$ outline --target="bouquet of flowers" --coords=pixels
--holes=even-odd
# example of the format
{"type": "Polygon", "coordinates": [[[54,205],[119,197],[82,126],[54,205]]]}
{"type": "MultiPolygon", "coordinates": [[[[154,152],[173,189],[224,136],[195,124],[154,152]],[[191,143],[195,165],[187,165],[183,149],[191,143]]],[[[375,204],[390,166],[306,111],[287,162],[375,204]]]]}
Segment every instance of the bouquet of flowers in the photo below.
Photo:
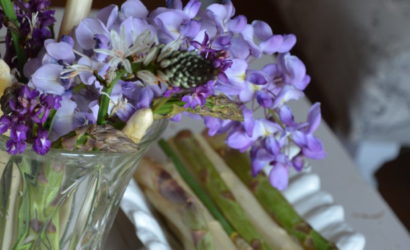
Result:
{"type": "MultiPolygon", "coordinates": [[[[11,155],[4,169],[2,182],[5,186],[8,166],[18,165],[23,176],[30,176],[31,181],[24,184],[24,191],[39,184],[33,181],[44,180],[43,199],[31,193],[30,202],[39,202],[36,206],[18,211],[20,226],[14,249],[30,249],[34,246],[58,249],[63,239],[71,239],[63,228],[63,224],[55,219],[64,217],[55,203],[63,204],[63,184],[67,178],[54,173],[57,167],[52,164],[53,171],[39,171],[41,165],[23,158],[27,153],[36,161],[56,152],[70,152],[78,154],[97,152],[114,153],[136,153],[145,135],[161,120],[179,121],[183,115],[203,120],[211,136],[227,132],[226,144],[230,147],[250,154],[252,175],[257,176],[263,169],[268,169],[270,183],[279,190],[287,187],[289,169],[303,170],[305,158],[318,159],[324,157],[323,145],[314,135],[321,119],[319,103],[312,106],[305,122],[296,122],[287,102],[301,98],[310,80],[303,62],[289,52],[296,43],[296,36],[274,34],[268,24],[262,21],[249,22],[244,15],[236,15],[232,2],[202,6],[200,0],[190,0],[184,7],[180,0],[167,0],[165,6],[149,12],[140,0],[127,0],[121,6],[111,5],[99,10],[95,17],[87,17],[79,13],[70,16],[74,9],[80,9],[87,15],[91,1],[69,1],[60,36],[56,38],[53,27],[55,19],[48,0],[1,0],[0,22],[7,30],[4,57],[0,64],[1,104],[0,133],[7,135],[3,148],[11,155]],[[249,63],[263,56],[272,57],[271,63],[255,70],[249,63]],[[45,243],[44,239],[57,232],[57,236],[45,243]],[[23,218],[25,213],[30,214],[29,219],[23,218]]],[[[0,220],[7,220],[7,203],[0,214],[0,220]]],[[[102,189],[97,181],[93,190],[102,189]]],[[[79,235],[76,241],[88,239],[79,235]]],[[[2,191],[4,197],[12,194],[2,191]]]]}

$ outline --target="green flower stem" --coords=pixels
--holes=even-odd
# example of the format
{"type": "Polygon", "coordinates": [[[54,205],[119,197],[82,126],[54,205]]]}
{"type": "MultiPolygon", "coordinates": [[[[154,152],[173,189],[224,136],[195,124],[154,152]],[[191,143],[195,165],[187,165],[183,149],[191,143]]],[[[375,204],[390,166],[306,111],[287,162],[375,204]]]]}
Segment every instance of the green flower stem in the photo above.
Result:
{"type": "Polygon", "coordinates": [[[8,23],[7,22],[7,27],[9,31],[11,34],[12,41],[16,52],[18,62],[19,70],[22,72],[23,67],[26,61],[26,56],[24,52],[24,50],[22,46],[19,31],[19,25],[12,1],[8,0],[0,0],[0,4],[7,19],[8,23]]]}
{"type": "Polygon", "coordinates": [[[37,167],[40,171],[37,177],[37,182],[35,185],[29,184],[28,187],[30,195],[32,208],[31,213],[32,218],[36,218],[33,216],[38,216],[39,221],[49,224],[44,226],[41,234],[41,238],[48,240],[53,249],[60,249],[60,242],[59,237],[61,228],[60,227],[59,213],[58,212],[61,205],[57,199],[63,182],[64,170],[52,165],[48,164],[37,167]]]}
{"type": "Polygon", "coordinates": [[[112,82],[104,87],[102,91],[104,94],[101,95],[99,101],[99,110],[98,114],[97,123],[99,125],[103,125],[107,122],[106,120],[107,118],[110,101],[110,96],[112,91],[114,87],[121,79],[121,78],[125,76],[126,72],[125,70],[119,70],[116,75],[116,76],[112,81],[112,82]]]}
{"type": "Polygon", "coordinates": [[[227,164],[245,184],[246,184],[269,215],[291,235],[298,239],[299,241],[305,249],[336,249],[335,246],[324,238],[317,232],[296,212],[292,206],[279,191],[271,186],[267,177],[261,174],[253,178],[250,172],[250,161],[246,154],[243,154],[238,151],[228,148],[224,142],[224,136],[220,136],[210,137],[206,135],[204,136],[213,149],[224,159],[227,164]]]}
{"type": "Polygon", "coordinates": [[[186,163],[189,168],[196,178],[221,210],[225,217],[244,240],[257,249],[270,249],[264,241],[262,237],[253,224],[249,220],[248,216],[244,210],[239,204],[221,177],[213,164],[201,149],[198,143],[189,131],[183,131],[173,138],[173,142],[178,152],[186,163]]]}

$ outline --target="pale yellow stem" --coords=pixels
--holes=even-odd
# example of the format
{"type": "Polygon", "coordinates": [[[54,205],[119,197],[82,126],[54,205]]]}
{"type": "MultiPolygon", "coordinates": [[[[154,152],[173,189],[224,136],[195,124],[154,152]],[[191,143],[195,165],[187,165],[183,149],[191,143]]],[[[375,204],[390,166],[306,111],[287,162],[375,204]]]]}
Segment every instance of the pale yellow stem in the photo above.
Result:
{"type": "Polygon", "coordinates": [[[66,5],[64,11],[64,15],[60,30],[59,37],[70,34],[74,27],[79,24],[81,20],[82,20],[89,15],[91,8],[92,2],[94,1],[90,0],[67,0],[66,5]]]}

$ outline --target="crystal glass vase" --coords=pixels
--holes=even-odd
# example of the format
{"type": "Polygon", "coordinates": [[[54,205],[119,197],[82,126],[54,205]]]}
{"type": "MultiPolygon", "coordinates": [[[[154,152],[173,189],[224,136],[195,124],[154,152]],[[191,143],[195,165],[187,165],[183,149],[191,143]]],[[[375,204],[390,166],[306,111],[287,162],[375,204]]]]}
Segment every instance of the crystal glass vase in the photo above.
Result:
{"type": "Polygon", "coordinates": [[[28,150],[23,154],[14,156],[9,156],[5,150],[6,137],[0,137],[0,250],[7,250],[11,249],[58,250],[101,249],[104,240],[108,234],[117,212],[121,198],[129,181],[141,158],[149,147],[159,136],[166,126],[166,121],[156,121],[147,133],[136,152],[130,153],[78,152],[71,152],[52,149],[46,156],[40,156],[28,150]]]}

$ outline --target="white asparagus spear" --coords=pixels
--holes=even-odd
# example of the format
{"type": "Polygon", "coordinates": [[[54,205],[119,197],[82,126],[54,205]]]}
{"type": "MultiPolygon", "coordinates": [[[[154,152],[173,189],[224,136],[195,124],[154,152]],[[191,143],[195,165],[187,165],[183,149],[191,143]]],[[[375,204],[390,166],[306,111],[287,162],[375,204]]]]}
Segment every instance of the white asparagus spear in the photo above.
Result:
{"type": "Polygon", "coordinates": [[[81,20],[88,16],[90,12],[92,3],[94,1],[90,0],[67,0],[66,5],[64,11],[64,15],[60,30],[59,37],[70,34],[74,27],[79,24],[81,20]]]}

